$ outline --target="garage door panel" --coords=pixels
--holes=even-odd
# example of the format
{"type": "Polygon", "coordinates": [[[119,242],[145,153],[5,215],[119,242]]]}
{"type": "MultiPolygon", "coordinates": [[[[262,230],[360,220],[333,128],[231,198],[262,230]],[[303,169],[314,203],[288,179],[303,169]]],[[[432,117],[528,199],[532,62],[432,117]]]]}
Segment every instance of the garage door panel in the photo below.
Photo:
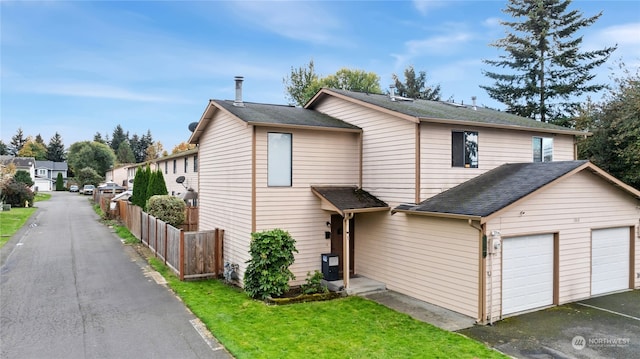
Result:
{"type": "Polygon", "coordinates": [[[592,260],[591,273],[591,295],[597,295],[627,289],[629,285],[629,253],[630,249],[629,236],[629,228],[625,227],[612,228],[593,230],[592,235],[591,256],[592,260]]]}
{"type": "Polygon", "coordinates": [[[502,311],[503,315],[524,311],[553,304],[553,265],[554,261],[553,250],[553,234],[507,238],[503,240],[502,265],[502,311]]]}

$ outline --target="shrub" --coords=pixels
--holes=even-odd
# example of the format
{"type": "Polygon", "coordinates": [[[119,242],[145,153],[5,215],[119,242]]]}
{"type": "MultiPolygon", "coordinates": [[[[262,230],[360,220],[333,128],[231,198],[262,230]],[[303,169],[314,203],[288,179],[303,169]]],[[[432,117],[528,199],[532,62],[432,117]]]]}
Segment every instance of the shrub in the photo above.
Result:
{"type": "Polygon", "coordinates": [[[22,183],[29,187],[33,186],[35,183],[28,172],[24,170],[17,170],[14,176],[14,180],[19,183],[22,183]]]}
{"type": "Polygon", "coordinates": [[[146,168],[138,167],[136,174],[134,178],[133,188],[133,192],[131,198],[131,202],[136,205],[144,209],[146,204],[147,198],[146,194],[149,180],[150,169],[148,165],[146,168]]]}
{"type": "Polygon", "coordinates": [[[158,170],[150,172],[150,176],[148,181],[148,185],[146,193],[147,200],[148,199],[155,195],[167,195],[168,193],[162,172],[159,168],[158,170]]]}
{"type": "Polygon", "coordinates": [[[2,182],[2,186],[0,189],[2,196],[2,203],[9,204],[14,207],[24,207],[27,201],[29,206],[33,206],[34,194],[32,190],[23,183],[19,182],[12,178],[2,182]]]}
{"type": "Polygon", "coordinates": [[[56,191],[63,191],[65,190],[63,177],[62,174],[63,173],[58,173],[57,176],[55,184],[56,188],[56,191]]]}
{"type": "Polygon", "coordinates": [[[184,223],[185,219],[185,209],[186,205],[182,199],[173,196],[165,195],[155,195],[150,198],[147,204],[147,210],[149,214],[175,227],[178,227],[184,223]]]}
{"type": "Polygon", "coordinates": [[[254,298],[264,299],[281,295],[289,289],[289,281],[296,278],[289,269],[295,259],[293,253],[298,252],[295,246],[295,241],[288,232],[280,229],[274,229],[270,231],[265,231],[258,233],[252,233],[252,239],[249,252],[251,256],[244,277],[244,288],[248,295],[254,298]]]}
{"type": "Polygon", "coordinates": [[[323,275],[320,271],[316,270],[312,276],[310,272],[307,273],[307,277],[305,283],[301,285],[301,291],[305,294],[328,293],[328,287],[322,283],[323,275]]]}

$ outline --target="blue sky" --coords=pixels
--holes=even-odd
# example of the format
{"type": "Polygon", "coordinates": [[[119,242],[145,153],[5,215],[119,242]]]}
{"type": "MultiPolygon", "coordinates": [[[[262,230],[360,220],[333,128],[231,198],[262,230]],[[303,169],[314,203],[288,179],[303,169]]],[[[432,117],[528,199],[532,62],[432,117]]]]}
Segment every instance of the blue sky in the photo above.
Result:
{"type": "MultiPolygon", "coordinates": [[[[1,1],[0,6],[0,137],[7,145],[20,126],[26,135],[41,135],[46,143],[58,131],[67,147],[78,141],[91,140],[96,132],[110,135],[118,124],[131,134],[143,135],[148,131],[169,151],[177,144],[189,138],[188,124],[199,120],[209,99],[234,99],[234,75],[244,75],[244,101],[287,104],[282,80],[295,67],[305,66],[312,59],[320,76],[329,75],[344,67],[374,72],[380,76],[382,88],[387,88],[394,73],[401,76],[408,64],[427,72],[428,84],[440,84],[443,98],[468,103],[477,95],[478,104],[503,109],[502,105],[492,100],[479,86],[492,84],[481,72],[494,69],[482,63],[482,59],[496,58],[502,52],[488,45],[504,36],[506,29],[499,25],[499,20],[509,20],[502,11],[507,1],[260,1],[256,2],[186,1],[1,1]]],[[[591,16],[603,11],[601,19],[583,32],[585,51],[618,44],[618,49],[607,64],[598,70],[598,81],[608,83],[614,61],[623,60],[633,71],[640,67],[640,1],[594,1],[576,0],[569,6],[591,16]]]]}

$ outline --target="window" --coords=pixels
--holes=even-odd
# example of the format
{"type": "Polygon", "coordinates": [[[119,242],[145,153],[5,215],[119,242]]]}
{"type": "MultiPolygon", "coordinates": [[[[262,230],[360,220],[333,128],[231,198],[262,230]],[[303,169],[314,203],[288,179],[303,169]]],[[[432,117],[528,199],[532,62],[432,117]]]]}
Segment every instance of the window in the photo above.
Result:
{"type": "Polygon", "coordinates": [[[198,170],[198,156],[196,155],[194,155],[193,160],[193,172],[197,172],[198,170]]]}
{"type": "Polygon", "coordinates": [[[187,173],[188,171],[188,160],[185,156],[184,161],[184,173],[187,173]]]}
{"type": "Polygon", "coordinates": [[[474,132],[460,131],[461,132],[454,131],[452,134],[452,167],[478,168],[478,132],[474,132]]]}
{"type": "Polygon", "coordinates": [[[38,176],[46,176],[47,174],[47,170],[45,169],[38,169],[38,176]]]}
{"type": "Polygon", "coordinates": [[[553,161],[553,138],[533,137],[532,143],[533,155],[533,162],[548,162],[553,161]]]}
{"type": "Polygon", "coordinates": [[[173,173],[176,174],[177,172],[177,162],[174,158],[173,163],[173,173]]]}
{"type": "Polygon", "coordinates": [[[165,161],[164,163],[165,167],[164,171],[166,175],[167,173],[168,175],[168,161],[165,161]]]}
{"type": "Polygon", "coordinates": [[[292,186],[292,134],[288,133],[268,133],[268,186],[292,186]]]}

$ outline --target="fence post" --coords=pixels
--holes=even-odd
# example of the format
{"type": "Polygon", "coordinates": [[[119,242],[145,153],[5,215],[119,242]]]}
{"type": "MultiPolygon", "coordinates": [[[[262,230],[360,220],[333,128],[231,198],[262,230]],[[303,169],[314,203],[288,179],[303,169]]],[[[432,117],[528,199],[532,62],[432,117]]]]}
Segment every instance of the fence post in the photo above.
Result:
{"type": "Polygon", "coordinates": [[[181,281],[185,280],[184,279],[184,231],[180,230],[179,251],[179,276],[181,281]]]}
{"type": "Polygon", "coordinates": [[[168,225],[169,224],[165,223],[164,230],[164,254],[163,252],[164,262],[166,266],[167,258],[167,254],[168,236],[168,225]]]}
{"type": "Polygon", "coordinates": [[[220,275],[223,274],[223,247],[224,229],[216,229],[215,248],[216,275],[220,275]]]}

